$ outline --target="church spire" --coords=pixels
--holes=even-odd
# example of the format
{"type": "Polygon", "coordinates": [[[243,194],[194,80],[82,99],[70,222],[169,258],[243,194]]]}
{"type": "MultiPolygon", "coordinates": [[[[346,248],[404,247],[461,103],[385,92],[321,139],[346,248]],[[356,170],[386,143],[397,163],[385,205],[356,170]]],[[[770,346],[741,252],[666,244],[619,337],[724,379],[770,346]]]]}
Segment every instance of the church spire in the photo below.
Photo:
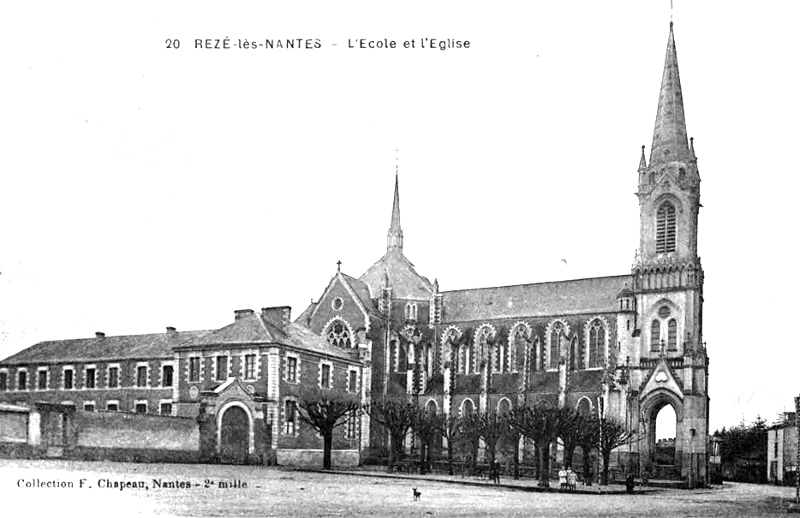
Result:
{"type": "Polygon", "coordinates": [[[650,157],[650,166],[681,160],[686,160],[690,157],[687,135],[683,101],[672,22],[670,22],[670,28],[656,118],[650,157]]]}
{"type": "Polygon", "coordinates": [[[390,227],[387,236],[387,253],[395,251],[401,253],[403,248],[403,234],[400,222],[399,191],[399,184],[398,175],[396,171],[393,203],[390,227]]]}

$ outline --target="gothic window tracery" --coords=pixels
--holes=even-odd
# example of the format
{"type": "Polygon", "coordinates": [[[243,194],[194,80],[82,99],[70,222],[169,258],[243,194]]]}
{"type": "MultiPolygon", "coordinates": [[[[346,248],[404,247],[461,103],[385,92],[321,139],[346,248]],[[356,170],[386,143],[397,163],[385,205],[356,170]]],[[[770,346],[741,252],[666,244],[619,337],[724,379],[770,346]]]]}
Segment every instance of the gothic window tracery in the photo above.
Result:
{"type": "Polygon", "coordinates": [[[559,322],[556,322],[551,329],[549,338],[547,364],[547,369],[557,369],[562,354],[561,343],[566,337],[565,330],[563,324],[559,322]]]}
{"type": "Polygon", "coordinates": [[[328,343],[334,346],[342,348],[352,348],[351,332],[348,325],[340,319],[335,319],[329,324],[325,333],[328,343]]]}
{"type": "Polygon", "coordinates": [[[658,208],[656,218],[656,253],[667,253],[676,251],[676,210],[674,205],[669,201],[664,201],[658,208]]]}
{"type": "Polygon", "coordinates": [[[589,358],[588,366],[591,368],[602,367],[605,361],[607,332],[605,325],[600,319],[596,319],[590,324],[589,335],[589,344],[588,348],[589,358]]]}

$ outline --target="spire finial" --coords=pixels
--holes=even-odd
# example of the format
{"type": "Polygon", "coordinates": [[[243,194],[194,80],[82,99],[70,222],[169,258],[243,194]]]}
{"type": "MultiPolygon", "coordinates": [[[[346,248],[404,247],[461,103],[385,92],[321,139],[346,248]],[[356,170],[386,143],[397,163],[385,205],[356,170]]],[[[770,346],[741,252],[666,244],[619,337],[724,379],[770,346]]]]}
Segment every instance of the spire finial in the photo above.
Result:
{"type": "Polygon", "coordinates": [[[673,24],[673,0],[670,0],[670,28],[672,28],[673,24]]]}
{"type": "Polygon", "coordinates": [[[639,171],[641,172],[645,170],[646,170],[647,166],[645,155],[645,145],[641,145],[641,154],[640,158],[639,171]]]}
{"type": "Polygon", "coordinates": [[[342,261],[340,260],[338,260],[336,264],[337,264],[337,272],[339,272],[341,271],[341,267],[342,261]]]}

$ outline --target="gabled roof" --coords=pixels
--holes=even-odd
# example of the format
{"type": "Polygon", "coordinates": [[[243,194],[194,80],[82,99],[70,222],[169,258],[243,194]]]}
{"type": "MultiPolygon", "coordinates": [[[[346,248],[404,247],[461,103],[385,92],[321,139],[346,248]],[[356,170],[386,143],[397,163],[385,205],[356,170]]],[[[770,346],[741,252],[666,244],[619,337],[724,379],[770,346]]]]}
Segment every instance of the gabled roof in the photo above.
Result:
{"type": "Polygon", "coordinates": [[[352,357],[348,351],[331,345],[321,337],[298,323],[288,323],[282,327],[256,313],[240,318],[231,324],[220,329],[209,333],[180,347],[183,348],[198,348],[239,346],[283,345],[301,350],[305,350],[322,356],[338,358],[353,361],[352,357]]]}
{"type": "MultiPolygon", "coordinates": [[[[369,289],[366,284],[359,280],[337,271],[323,292],[319,300],[324,299],[326,295],[332,288],[335,282],[339,281],[351,295],[355,303],[364,314],[365,320],[369,329],[369,315],[379,315],[375,302],[370,297],[369,289]]],[[[309,320],[313,318],[319,306],[319,303],[313,303],[310,307],[304,311],[305,321],[298,318],[294,322],[304,325],[309,320]],[[310,310],[310,314],[306,313],[310,310]]]]}
{"type": "Polygon", "coordinates": [[[201,331],[171,332],[155,334],[113,336],[47,341],[38,343],[0,362],[5,364],[54,363],[156,358],[169,358],[173,356],[172,348],[198,338],[210,331],[201,331]]]}
{"type": "Polygon", "coordinates": [[[413,264],[400,251],[390,251],[369,268],[358,280],[368,286],[370,297],[377,300],[380,296],[384,273],[388,274],[390,286],[392,287],[392,296],[397,299],[424,300],[429,300],[433,292],[433,286],[429,280],[416,272],[413,264]]]}
{"type": "Polygon", "coordinates": [[[616,310],[617,296],[626,285],[631,285],[632,279],[631,275],[612,276],[489,288],[481,288],[443,292],[443,323],[474,321],[489,319],[545,316],[592,313],[612,312],[616,310]]]}

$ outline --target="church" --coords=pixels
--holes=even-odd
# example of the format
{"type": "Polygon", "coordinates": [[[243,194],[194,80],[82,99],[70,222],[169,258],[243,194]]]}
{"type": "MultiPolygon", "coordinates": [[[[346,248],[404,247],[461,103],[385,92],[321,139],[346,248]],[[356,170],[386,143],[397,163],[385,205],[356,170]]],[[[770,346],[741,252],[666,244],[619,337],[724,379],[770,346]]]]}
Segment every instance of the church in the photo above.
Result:
{"type": "MultiPolygon", "coordinates": [[[[396,178],[385,254],[357,278],[338,269],[314,302],[292,321],[288,307],[236,311],[233,324],[219,330],[180,332],[170,328],[166,334],[95,338],[40,343],[0,362],[0,401],[24,406],[43,401],[71,406],[81,412],[128,412],[188,418],[201,414],[211,421],[210,448],[241,460],[270,452],[280,463],[303,463],[304,453],[319,448],[320,439],[296,419],[292,386],[306,384],[358,394],[363,403],[389,398],[408,398],[427,409],[448,415],[507,410],[515,405],[544,403],[617,419],[638,433],[636,441],[621,448],[650,472],[654,469],[656,416],[663,407],[672,406],[676,416],[674,476],[705,479],[707,470],[708,359],[702,335],[703,271],[697,249],[700,180],[693,140],[688,138],[673,30],[671,22],[649,158],[642,147],[637,176],[641,241],[630,272],[615,276],[448,291],[418,272],[403,252],[399,182],[396,178]]],[[[382,453],[386,446],[384,432],[364,416],[350,419],[337,445],[343,462],[352,464],[382,453]]]]}

